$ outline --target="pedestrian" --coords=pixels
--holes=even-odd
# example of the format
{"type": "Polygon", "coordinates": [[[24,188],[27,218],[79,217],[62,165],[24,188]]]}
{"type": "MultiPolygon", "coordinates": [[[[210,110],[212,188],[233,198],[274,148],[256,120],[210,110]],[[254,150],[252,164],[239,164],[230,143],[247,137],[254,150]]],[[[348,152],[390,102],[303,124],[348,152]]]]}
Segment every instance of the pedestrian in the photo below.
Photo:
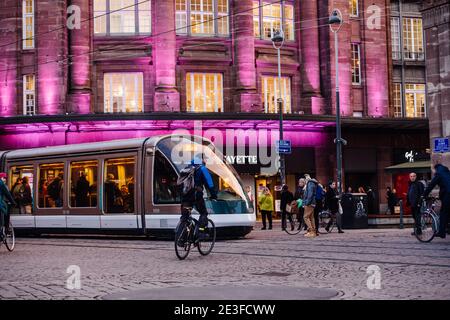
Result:
{"type": "Polygon", "coordinates": [[[425,190],[423,196],[427,197],[436,185],[439,186],[439,197],[441,201],[439,232],[435,235],[442,238],[446,238],[446,232],[448,217],[450,213],[450,172],[448,168],[438,162],[434,167],[435,171],[435,174],[432,180],[425,190]]]}
{"type": "Polygon", "coordinates": [[[316,204],[314,210],[314,218],[316,229],[316,234],[319,235],[319,215],[320,213],[323,209],[323,201],[325,196],[325,192],[323,187],[320,183],[318,180],[318,182],[316,192],[316,204]]]}
{"type": "MultiPolygon", "coordinates": [[[[298,218],[299,228],[301,228],[302,227],[304,219],[304,208],[302,203],[303,201],[304,190],[306,185],[306,181],[303,177],[298,180],[298,185],[296,191],[294,195],[294,199],[297,201],[298,213],[297,220],[298,218]]],[[[306,231],[306,224],[304,227],[306,231]]]]}
{"type": "Polygon", "coordinates": [[[23,188],[23,196],[22,201],[20,205],[21,210],[20,208],[21,213],[27,214],[31,214],[32,212],[32,201],[33,203],[31,188],[29,183],[29,179],[26,175],[22,180],[23,188]]]}
{"type": "MultiPolygon", "coordinates": [[[[335,181],[330,181],[328,185],[327,190],[325,196],[325,202],[324,207],[328,210],[329,210],[332,217],[334,216],[335,217],[338,230],[338,233],[344,233],[342,230],[342,215],[339,211],[339,205],[338,200],[339,202],[337,191],[337,185],[335,181]]],[[[333,221],[333,219],[330,219],[330,220],[325,228],[328,233],[333,221]]]]}
{"type": "Polygon", "coordinates": [[[375,198],[374,193],[371,187],[369,185],[367,188],[367,194],[368,210],[368,214],[374,214],[375,202],[375,198]]]}
{"type": "Polygon", "coordinates": [[[282,188],[280,203],[280,207],[282,220],[281,224],[283,232],[286,228],[286,217],[288,217],[289,221],[291,224],[291,228],[293,231],[294,227],[291,213],[292,207],[292,203],[294,199],[294,195],[288,189],[288,187],[285,183],[282,188]]]}
{"type": "Polygon", "coordinates": [[[309,174],[305,174],[306,184],[305,190],[303,198],[303,204],[305,209],[304,216],[304,220],[308,228],[308,232],[305,235],[305,237],[310,237],[312,238],[317,236],[317,233],[314,218],[314,208],[316,204],[316,192],[318,183],[316,179],[311,178],[309,174]]]}
{"type": "Polygon", "coordinates": [[[265,187],[263,192],[259,198],[259,202],[258,203],[261,211],[262,219],[263,226],[261,230],[266,230],[266,217],[269,223],[269,228],[267,229],[271,230],[272,228],[272,213],[274,209],[273,201],[273,197],[270,192],[269,188],[265,187]]]}
{"type": "Polygon", "coordinates": [[[90,188],[90,185],[86,177],[85,171],[81,171],[81,173],[75,187],[75,195],[76,207],[89,207],[89,200],[88,196],[90,188]]]}
{"type": "Polygon", "coordinates": [[[419,236],[421,233],[421,220],[420,216],[421,198],[424,192],[424,186],[419,180],[418,182],[416,173],[412,172],[409,176],[410,180],[407,195],[407,205],[410,206],[415,223],[412,235],[418,234],[419,236]]]}
{"type": "Polygon", "coordinates": [[[351,194],[353,191],[352,187],[350,185],[347,189],[347,193],[351,194]]]}
{"type": "Polygon", "coordinates": [[[248,197],[249,203],[250,201],[250,205],[253,209],[254,205],[254,198],[252,190],[252,187],[248,185],[248,186],[245,187],[245,191],[248,197]]]}
{"type": "Polygon", "coordinates": [[[6,182],[7,178],[7,174],[1,171],[0,176],[0,228],[4,226],[9,229],[9,217],[8,202],[13,206],[17,206],[7,186],[6,182]]]}
{"type": "Polygon", "coordinates": [[[62,207],[63,203],[63,197],[61,197],[61,195],[63,187],[63,174],[61,171],[56,178],[48,185],[47,190],[49,196],[50,196],[54,203],[51,207],[62,207]]]}
{"type": "Polygon", "coordinates": [[[387,187],[386,190],[386,195],[388,206],[388,212],[389,210],[390,214],[394,214],[395,212],[395,206],[397,202],[396,197],[394,193],[391,188],[392,187],[387,187]]]}
{"type": "Polygon", "coordinates": [[[16,208],[19,212],[20,215],[22,213],[21,208],[23,198],[24,194],[24,190],[23,181],[21,177],[17,177],[16,181],[11,190],[12,190],[12,195],[17,205],[17,208],[16,208]]]}

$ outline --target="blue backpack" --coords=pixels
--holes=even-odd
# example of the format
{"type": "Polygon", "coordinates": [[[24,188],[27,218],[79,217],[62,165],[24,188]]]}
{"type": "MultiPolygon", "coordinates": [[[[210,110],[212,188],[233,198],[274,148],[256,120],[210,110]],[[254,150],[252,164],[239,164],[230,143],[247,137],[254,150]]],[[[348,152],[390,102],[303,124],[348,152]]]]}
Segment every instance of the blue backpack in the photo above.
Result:
{"type": "Polygon", "coordinates": [[[323,200],[324,196],[324,192],[323,188],[319,185],[317,185],[316,191],[316,195],[315,199],[318,201],[319,201],[323,200]]]}

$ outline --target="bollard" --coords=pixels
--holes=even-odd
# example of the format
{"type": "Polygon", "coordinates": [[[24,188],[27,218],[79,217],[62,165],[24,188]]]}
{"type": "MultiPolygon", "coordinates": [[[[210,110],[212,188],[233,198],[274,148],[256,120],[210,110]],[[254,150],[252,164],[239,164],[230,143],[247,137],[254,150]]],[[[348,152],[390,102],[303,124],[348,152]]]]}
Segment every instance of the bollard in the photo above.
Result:
{"type": "Polygon", "coordinates": [[[403,202],[400,198],[399,202],[400,208],[400,223],[399,228],[402,229],[404,228],[403,221],[403,202]]]}

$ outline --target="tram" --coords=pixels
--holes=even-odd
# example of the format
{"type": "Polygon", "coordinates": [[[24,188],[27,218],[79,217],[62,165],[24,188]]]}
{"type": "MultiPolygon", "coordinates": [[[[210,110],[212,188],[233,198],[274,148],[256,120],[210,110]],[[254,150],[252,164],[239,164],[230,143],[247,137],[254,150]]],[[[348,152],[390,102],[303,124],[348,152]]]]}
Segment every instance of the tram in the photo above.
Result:
{"type": "MultiPolygon", "coordinates": [[[[188,165],[195,155],[201,155],[213,177],[215,185],[218,190],[218,201],[205,200],[210,217],[216,224],[218,237],[238,237],[245,236],[253,229],[256,219],[254,211],[238,175],[232,166],[226,163],[211,141],[194,135],[161,135],[145,138],[130,139],[6,151],[0,152],[0,171],[8,172],[8,185],[14,196],[18,198],[20,205],[11,209],[11,220],[17,233],[50,234],[64,233],[69,234],[94,234],[141,235],[161,237],[172,236],[180,216],[180,194],[176,184],[179,172],[188,165]]],[[[208,195],[205,189],[204,194],[206,200],[208,195]]]]}

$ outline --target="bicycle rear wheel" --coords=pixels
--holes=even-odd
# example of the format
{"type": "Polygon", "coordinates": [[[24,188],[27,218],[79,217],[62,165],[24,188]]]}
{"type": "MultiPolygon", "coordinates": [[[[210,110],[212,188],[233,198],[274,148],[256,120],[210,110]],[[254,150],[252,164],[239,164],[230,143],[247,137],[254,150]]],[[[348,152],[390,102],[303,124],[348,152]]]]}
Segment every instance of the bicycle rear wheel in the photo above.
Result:
{"type": "Polygon", "coordinates": [[[211,253],[212,250],[214,246],[216,238],[216,231],[214,222],[210,219],[208,219],[208,224],[203,233],[202,239],[198,241],[197,247],[200,254],[205,256],[211,253]]]}
{"type": "Polygon", "coordinates": [[[435,235],[437,230],[436,229],[437,222],[432,214],[431,214],[427,212],[421,214],[421,232],[418,232],[415,228],[415,235],[417,239],[421,242],[431,242],[435,235]]]}
{"type": "Polygon", "coordinates": [[[192,231],[191,224],[183,223],[180,221],[177,226],[175,234],[175,251],[177,256],[180,260],[184,260],[189,254],[191,246],[190,238],[191,232],[192,231]],[[182,228],[181,232],[178,228],[182,228]]]}
{"type": "Polygon", "coordinates": [[[284,229],[287,234],[294,235],[299,234],[303,229],[304,223],[302,217],[299,213],[287,213],[286,218],[286,223],[287,225],[285,229],[284,229]]]}
{"type": "Polygon", "coordinates": [[[4,242],[7,248],[10,252],[14,250],[15,244],[15,237],[14,230],[11,223],[9,225],[9,230],[5,229],[5,233],[6,235],[4,239],[4,242]]]}

